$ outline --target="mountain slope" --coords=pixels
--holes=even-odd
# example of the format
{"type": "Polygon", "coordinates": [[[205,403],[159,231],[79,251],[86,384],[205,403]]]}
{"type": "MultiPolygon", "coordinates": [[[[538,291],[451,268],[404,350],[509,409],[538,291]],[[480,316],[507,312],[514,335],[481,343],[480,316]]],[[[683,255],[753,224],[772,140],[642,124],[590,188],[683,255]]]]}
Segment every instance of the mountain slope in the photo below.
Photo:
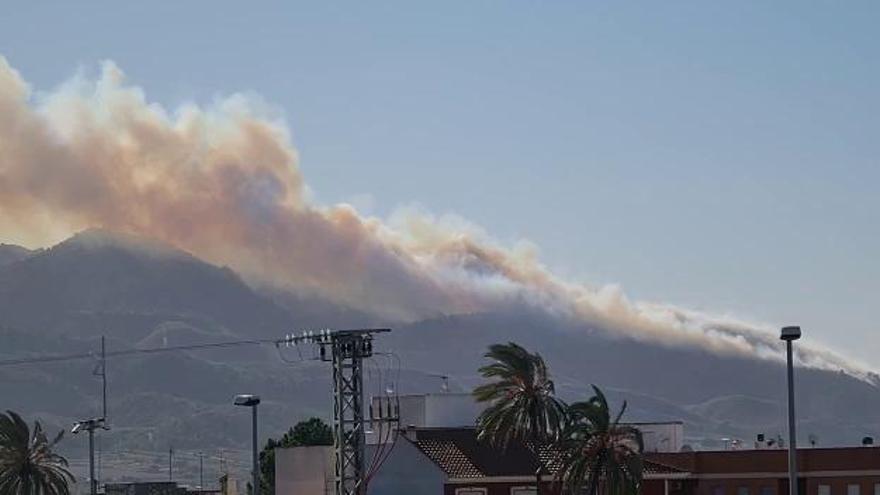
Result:
{"type": "MultiPolygon", "coordinates": [[[[263,287],[255,289],[230,270],[208,264],[188,254],[147,240],[100,231],[88,231],[47,250],[31,252],[3,247],[10,261],[0,267],[0,359],[51,354],[81,353],[97,350],[100,336],[106,335],[109,350],[284,336],[295,329],[366,326],[384,323],[375,317],[324,301],[263,287]]],[[[516,312],[449,316],[394,326],[394,332],[376,339],[378,354],[368,365],[365,388],[371,395],[392,387],[403,393],[435,392],[440,390],[440,375],[448,375],[453,389],[467,390],[480,381],[476,372],[490,343],[516,341],[539,352],[547,359],[561,395],[569,401],[586,397],[591,382],[606,388],[613,402],[629,401],[629,420],[684,420],[690,442],[707,447],[718,446],[720,437],[752,438],[756,433],[784,433],[785,372],[780,362],[717,355],[698,348],[667,347],[621,338],[541,312],[524,310],[516,312]]],[[[229,401],[235,393],[257,393],[264,397],[262,436],[276,435],[307,414],[329,418],[331,413],[329,368],[308,348],[293,349],[252,346],[221,350],[144,355],[110,359],[108,365],[111,431],[102,434],[107,440],[107,470],[114,466],[133,476],[153,472],[155,462],[143,460],[142,472],[132,453],[147,457],[175,448],[216,452],[221,448],[233,451],[247,440],[246,419],[229,401]]],[[[1,406],[44,418],[49,424],[61,426],[98,413],[100,392],[93,358],[76,361],[0,368],[1,406]]],[[[797,379],[801,435],[817,434],[822,445],[856,444],[863,435],[880,436],[880,422],[873,413],[880,408],[880,389],[843,373],[798,368],[797,379]]],[[[81,438],[67,438],[65,445],[77,459],[84,453],[81,438]]]]}
{"type": "Polygon", "coordinates": [[[81,336],[109,333],[117,338],[134,342],[145,336],[152,326],[169,319],[195,321],[221,332],[236,333],[243,331],[264,335],[291,322],[290,315],[276,305],[256,295],[231,270],[206,264],[185,253],[145,243],[135,239],[99,231],[88,231],[40,253],[0,269],[0,310],[6,323],[15,327],[37,329],[42,332],[81,336]]]}
{"type": "MultiPolygon", "coordinates": [[[[518,314],[485,314],[440,318],[399,328],[388,340],[396,351],[434,373],[449,375],[469,386],[477,382],[475,370],[487,345],[495,342],[512,340],[539,351],[546,358],[565,399],[583,398],[591,382],[618,390],[620,398],[631,397],[632,412],[639,412],[639,420],[676,419],[693,420],[686,434],[699,437],[701,430],[720,428],[725,436],[739,436],[748,440],[758,433],[785,432],[784,409],[780,408],[775,418],[769,408],[785,401],[785,370],[782,362],[716,355],[702,349],[668,347],[609,336],[578,324],[568,323],[533,312],[518,314]],[[761,414],[738,414],[761,403],[761,414]],[[713,407],[689,407],[723,399],[713,407]],[[662,403],[677,405],[677,410],[663,411],[662,403]],[[659,402],[645,409],[647,396],[659,402]]],[[[857,444],[861,436],[880,434],[880,422],[874,412],[880,408],[880,390],[874,385],[842,373],[813,369],[798,368],[796,374],[798,393],[798,410],[801,421],[820,431],[802,430],[804,437],[813,432],[832,444],[857,444]]],[[[705,442],[712,442],[712,431],[706,431],[705,442]]]]}
{"type": "Polygon", "coordinates": [[[32,251],[20,246],[9,244],[0,244],[0,267],[23,260],[34,253],[32,251]]]}

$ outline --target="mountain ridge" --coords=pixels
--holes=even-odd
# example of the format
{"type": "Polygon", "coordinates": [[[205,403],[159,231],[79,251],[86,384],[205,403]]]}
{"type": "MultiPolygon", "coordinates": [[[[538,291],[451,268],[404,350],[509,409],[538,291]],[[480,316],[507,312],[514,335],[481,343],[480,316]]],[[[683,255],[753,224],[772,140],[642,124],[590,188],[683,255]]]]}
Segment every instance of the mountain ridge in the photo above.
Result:
{"type": "MultiPolygon", "coordinates": [[[[88,231],[50,248],[30,253],[0,267],[0,353],[3,358],[96,351],[100,335],[106,335],[108,348],[113,350],[284,336],[306,328],[346,328],[390,322],[326,301],[250,284],[229,268],[216,266],[168,246],[102,231],[88,231]]],[[[698,447],[719,447],[721,437],[749,439],[758,433],[773,435],[784,431],[784,413],[774,409],[784,397],[785,377],[783,363],[756,358],[720,356],[701,348],[660,346],[600,330],[583,323],[526,307],[499,312],[447,315],[413,322],[392,324],[394,331],[377,339],[375,346],[382,353],[371,360],[365,390],[372,395],[390,387],[403,394],[440,391],[440,376],[448,376],[453,390],[468,390],[481,380],[477,372],[489,343],[515,341],[544,355],[564,400],[579,400],[589,394],[591,382],[602,386],[614,403],[629,401],[628,420],[684,420],[688,441],[698,447]]],[[[265,398],[263,438],[283,432],[297,420],[313,414],[330,420],[330,370],[309,350],[251,346],[232,349],[137,356],[109,360],[110,421],[114,429],[105,434],[120,451],[167,450],[169,442],[188,449],[233,449],[248,438],[229,399],[236,393],[256,393],[265,398]]],[[[880,422],[873,414],[880,406],[880,389],[870,383],[842,373],[798,367],[798,406],[804,438],[812,433],[832,445],[857,444],[863,435],[880,436],[880,422]]],[[[45,418],[53,425],[96,414],[100,396],[92,359],[30,366],[0,367],[0,394],[6,407],[45,418]]],[[[81,442],[65,442],[75,457],[83,454],[81,442]]]]}

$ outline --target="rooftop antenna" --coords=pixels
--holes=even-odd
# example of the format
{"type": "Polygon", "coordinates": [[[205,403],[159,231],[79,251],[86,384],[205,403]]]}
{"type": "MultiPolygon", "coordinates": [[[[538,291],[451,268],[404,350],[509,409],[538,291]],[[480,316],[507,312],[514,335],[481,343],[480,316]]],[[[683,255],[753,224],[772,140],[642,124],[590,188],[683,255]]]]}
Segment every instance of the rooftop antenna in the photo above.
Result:
{"type": "Polygon", "coordinates": [[[428,376],[438,378],[442,380],[441,387],[441,391],[444,393],[448,393],[450,389],[449,384],[449,376],[444,374],[439,374],[429,373],[428,376]]]}

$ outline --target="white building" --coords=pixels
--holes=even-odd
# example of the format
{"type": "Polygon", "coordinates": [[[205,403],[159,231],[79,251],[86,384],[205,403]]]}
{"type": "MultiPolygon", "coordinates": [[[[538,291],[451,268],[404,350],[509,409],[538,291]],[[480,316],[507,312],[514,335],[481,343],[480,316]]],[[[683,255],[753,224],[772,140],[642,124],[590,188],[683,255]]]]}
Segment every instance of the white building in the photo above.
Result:
{"type": "MultiPolygon", "coordinates": [[[[500,466],[493,464],[492,453],[473,444],[473,429],[482,407],[468,393],[442,393],[435,394],[400,396],[399,401],[399,429],[390,430],[386,423],[378,422],[367,425],[366,471],[381,464],[368,484],[368,495],[438,495],[444,486],[458,482],[450,467],[462,469],[462,462],[470,466],[465,472],[495,473],[512,466],[500,466]]],[[[288,449],[276,449],[276,494],[281,495],[332,495],[334,488],[334,453],[332,447],[299,447],[288,449]]],[[[656,423],[630,423],[642,431],[646,452],[679,452],[683,443],[683,424],[679,422],[660,422],[656,423]]],[[[395,415],[395,408],[384,397],[371,399],[370,406],[373,417],[386,417],[395,415]]],[[[520,453],[518,459],[528,463],[528,454],[520,453]]]]}

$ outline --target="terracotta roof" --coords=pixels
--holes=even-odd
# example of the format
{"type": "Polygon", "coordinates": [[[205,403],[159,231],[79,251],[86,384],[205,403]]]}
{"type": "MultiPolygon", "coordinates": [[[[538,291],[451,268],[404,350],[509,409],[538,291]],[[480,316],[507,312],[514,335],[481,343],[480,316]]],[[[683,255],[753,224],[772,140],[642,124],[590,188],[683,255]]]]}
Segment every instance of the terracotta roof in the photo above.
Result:
{"type": "Polygon", "coordinates": [[[511,444],[504,452],[486,443],[477,441],[475,429],[470,428],[444,428],[440,429],[416,429],[416,446],[430,459],[452,478],[475,478],[499,476],[517,476],[534,474],[538,466],[534,454],[522,444],[511,444]]]}
{"type": "MultiPolygon", "coordinates": [[[[533,476],[538,467],[538,461],[533,451],[522,444],[512,443],[503,451],[483,442],[477,441],[475,428],[418,428],[413,431],[415,435],[412,441],[424,454],[436,464],[451,478],[482,478],[518,476],[533,476]]],[[[540,452],[540,458],[549,476],[554,475],[560,466],[561,454],[553,448],[543,448],[540,452]]],[[[680,468],[645,459],[643,471],[647,474],[667,474],[684,473],[680,468]]]]}

